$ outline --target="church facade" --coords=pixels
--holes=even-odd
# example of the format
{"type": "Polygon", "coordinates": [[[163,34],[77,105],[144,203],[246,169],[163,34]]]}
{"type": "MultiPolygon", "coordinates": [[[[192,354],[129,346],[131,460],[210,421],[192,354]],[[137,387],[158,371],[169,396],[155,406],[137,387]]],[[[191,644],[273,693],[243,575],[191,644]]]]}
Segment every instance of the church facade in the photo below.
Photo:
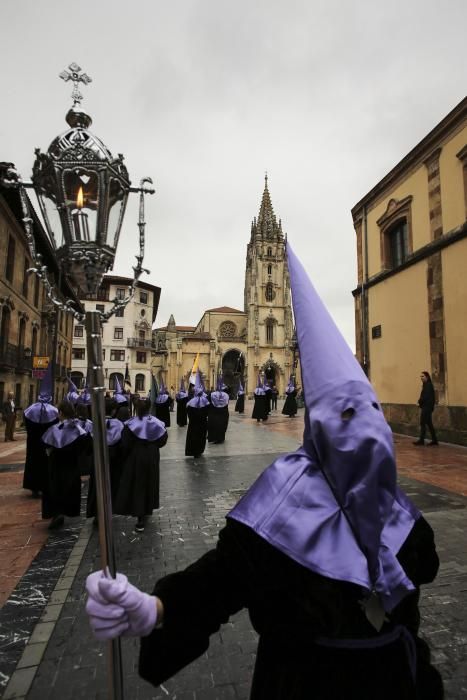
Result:
{"type": "Polygon", "coordinates": [[[181,378],[188,379],[195,360],[199,352],[199,368],[207,388],[215,387],[217,375],[222,372],[225,383],[234,395],[241,380],[248,395],[252,395],[259,375],[276,386],[280,395],[284,394],[290,376],[299,372],[291,306],[290,283],[285,252],[285,242],[281,221],[277,220],[273,209],[266,176],[259,214],[252,222],[250,240],[247,246],[243,310],[222,306],[206,310],[196,326],[178,326],[172,315],[167,325],[154,331],[152,370],[158,380],[177,390],[181,378]]]}

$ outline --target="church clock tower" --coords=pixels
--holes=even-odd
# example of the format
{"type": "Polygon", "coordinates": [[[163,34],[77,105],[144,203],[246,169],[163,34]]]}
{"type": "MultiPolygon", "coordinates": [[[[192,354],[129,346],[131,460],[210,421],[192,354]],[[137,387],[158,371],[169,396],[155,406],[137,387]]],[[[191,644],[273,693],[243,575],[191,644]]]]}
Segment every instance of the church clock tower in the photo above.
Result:
{"type": "Polygon", "coordinates": [[[247,346],[245,368],[246,391],[251,396],[256,386],[258,374],[276,385],[280,395],[283,395],[290,375],[294,372],[292,344],[293,328],[289,276],[285,252],[285,243],[281,222],[276,220],[268,188],[267,174],[258,217],[253,220],[251,227],[251,237],[247,247],[244,298],[244,309],[247,316],[247,346]]]}

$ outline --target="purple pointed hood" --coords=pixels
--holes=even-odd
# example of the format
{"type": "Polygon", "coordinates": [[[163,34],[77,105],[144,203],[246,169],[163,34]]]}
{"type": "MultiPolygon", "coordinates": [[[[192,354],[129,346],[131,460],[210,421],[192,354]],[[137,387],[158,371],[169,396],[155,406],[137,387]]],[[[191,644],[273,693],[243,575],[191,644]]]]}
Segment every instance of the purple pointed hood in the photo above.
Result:
{"type": "Polygon", "coordinates": [[[195,408],[202,408],[208,405],[209,401],[207,397],[204,392],[204,387],[201,376],[198,369],[195,378],[194,392],[194,396],[191,400],[187,402],[187,406],[195,408]]]}
{"type": "Polygon", "coordinates": [[[90,406],[92,403],[91,395],[89,391],[87,384],[84,389],[77,399],[76,403],[81,405],[90,406]]]}
{"type": "Polygon", "coordinates": [[[375,590],[386,612],[390,611],[401,599],[415,588],[395,557],[421,513],[396,486],[396,468],[391,430],[386,422],[373,389],[313,287],[305,271],[288,244],[287,251],[306,407],[303,446],[295,453],[279,458],[260,477],[229,515],[249,525],[273,545],[303,565],[324,576],[357,584],[369,593],[375,590]]]}
{"type": "Polygon", "coordinates": [[[75,405],[79,397],[79,393],[77,388],[73,381],[72,381],[70,377],[67,377],[68,384],[68,388],[69,390],[66,396],[66,400],[75,405]]]}
{"type": "Polygon", "coordinates": [[[261,377],[258,373],[257,386],[255,390],[254,389],[254,394],[258,396],[263,396],[265,395],[265,391],[261,378],[261,377]]]}
{"type": "Polygon", "coordinates": [[[217,382],[217,386],[216,391],[212,392],[210,398],[212,405],[216,408],[223,408],[229,404],[229,395],[223,391],[224,386],[223,377],[222,375],[219,375],[217,382]]]}
{"type": "Polygon", "coordinates": [[[136,416],[126,421],[125,425],[137,438],[153,442],[162,437],[166,432],[166,428],[164,422],[151,415],[146,415],[141,418],[136,416]]]}
{"type": "Polygon", "coordinates": [[[58,409],[51,405],[52,397],[52,363],[49,363],[48,367],[40,384],[40,388],[38,397],[38,401],[30,405],[24,412],[24,416],[31,422],[45,424],[50,423],[57,419],[58,415],[58,409]]]}
{"type": "Polygon", "coordinates": [[[115,402],[121,404],[128,403],[128,400],[126,395],[125,395],[118,379],[116,376],[115,381],[115,385],[114,396],[113,398],[115,402]]]}
{"type": "Polygon", "coordinates": [[[158,396],[156,397],[155,402],[157,404],[161,404],[166,403],[169,397],[167,389],[163,381],[161,379],[158,396]]]}
{"type": "Polygon", "coordinates": [[[180,383],[180,388],[176,395],[176,399],[178,400],[182,399],[187,398],[188,394],[185,389],[184,379],[182,377],[180,383]]]}

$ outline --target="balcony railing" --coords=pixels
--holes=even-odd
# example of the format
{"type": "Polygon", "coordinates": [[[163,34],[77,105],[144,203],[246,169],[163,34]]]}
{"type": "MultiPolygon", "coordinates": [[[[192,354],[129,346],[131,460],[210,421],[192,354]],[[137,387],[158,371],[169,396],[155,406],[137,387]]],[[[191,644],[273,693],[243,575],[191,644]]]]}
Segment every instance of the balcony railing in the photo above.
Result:
{"type": "Polygon", "coordinates": [[[127,347],[132,348],[137,348],[150,349],[154,347],[152,339],[127,338],[127,347]]]}
{"type": "Polygon", "coordinates": [[[0,367],[9,368],[13,368],[18,372],[22,373],[32,370],[32,356],[25,357],[25,350],[24,346],[19,346],[8,343],[0,344],[0,367]]]}

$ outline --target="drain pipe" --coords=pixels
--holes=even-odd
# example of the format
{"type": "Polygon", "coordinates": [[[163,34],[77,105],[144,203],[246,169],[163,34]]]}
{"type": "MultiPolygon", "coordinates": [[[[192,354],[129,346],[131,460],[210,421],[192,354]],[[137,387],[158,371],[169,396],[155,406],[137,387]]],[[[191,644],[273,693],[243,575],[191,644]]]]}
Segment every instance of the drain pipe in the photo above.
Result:
{"type": "Polygon", "coordinates": [[[367,213],[365,205],[362,212],[362,219],[363,271],[361,287],[361,314],[362,336],[362,350],[363,368],[367,376],[369,376],[370,363],[369,360],[368,337],[368,304],[367,293],[368,271],[368,242],[367,219],[367,213]]]}

